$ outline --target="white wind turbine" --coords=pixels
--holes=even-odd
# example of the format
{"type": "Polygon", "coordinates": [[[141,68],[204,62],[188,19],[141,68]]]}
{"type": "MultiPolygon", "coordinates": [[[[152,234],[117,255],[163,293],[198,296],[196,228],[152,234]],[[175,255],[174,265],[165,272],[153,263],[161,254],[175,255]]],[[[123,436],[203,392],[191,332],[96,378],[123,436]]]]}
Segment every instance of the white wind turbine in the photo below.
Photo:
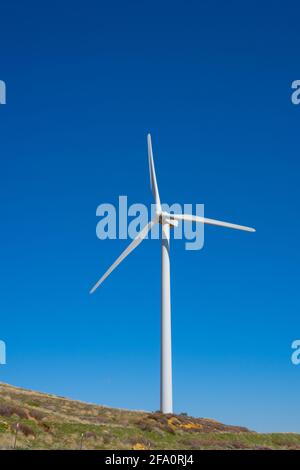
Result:
{"type": "Polygon", "coordinates": [[[224,227],[251,232],[255,232],[255,229],[248,227],[198,216],[187,214],[172,214],[162,211],[155,170],[152,150],[151,137],[149,133],[147,137],[148,143],[148,153],[150,177],[150,181],[156,207],[155,216],[143,229],[92,288],[89,293],[93,293],[117,266],[146,238],[148,233],[156,223],[162,224],[161,239],[161,342],[161,374],[160,397],[160,408],[162,413],[173,413],[172,392],[172,369],[171,346],[171,306],[170,283],[170,226],[177,226],[179,221],[191,221],[196,222],[224,227]]]}

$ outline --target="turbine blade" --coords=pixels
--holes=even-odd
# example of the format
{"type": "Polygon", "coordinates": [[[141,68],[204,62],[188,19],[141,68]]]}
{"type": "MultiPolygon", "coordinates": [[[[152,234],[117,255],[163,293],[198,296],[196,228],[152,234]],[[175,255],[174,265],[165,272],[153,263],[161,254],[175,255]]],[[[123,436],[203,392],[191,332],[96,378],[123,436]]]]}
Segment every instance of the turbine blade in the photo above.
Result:
{"type": "Polygon", "coordinates": [[[245,226],[235,224],[231,223],[203,217],[187,214],[170,214],[170,219],[174,218],[176,220],[191,221],[203,223],[218,226],[239,230],[251,232],[257,231],[253,228],[245,226]]]}
{"type": "Polygon", "coordinates": [[[160,199],[157,182],[155,168],[154,164],[152,147],[151,136],[150,134],[147,135],[148,151],[149,170],[150,174],[150,181],[151,187],[156,205],[160,208],[161,206],[160,199]]]}
{"type": "Polygon", "coordinates": [[[144,240],[148,233],[156,222],[157,221],[153,220],[147,224],[130,244],[110,267],[105,273],[97,282],[92,288],[90,292],[91,295],[109,275],[135,248],[144,240]]]}

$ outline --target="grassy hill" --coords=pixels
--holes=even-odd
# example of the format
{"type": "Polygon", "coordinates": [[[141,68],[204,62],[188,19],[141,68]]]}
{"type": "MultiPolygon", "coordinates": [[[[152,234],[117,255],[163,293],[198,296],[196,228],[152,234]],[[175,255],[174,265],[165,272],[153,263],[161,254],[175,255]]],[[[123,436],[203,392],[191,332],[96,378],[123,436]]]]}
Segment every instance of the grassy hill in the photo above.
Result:
{"type": "Polygon", "coordinates": [[[67,399],[62,397],[27,390],[0,383],[0,449],[20,448],[25,449],[138,449],[245,449],[300,449],[300,434],[258,434],[241,427],[225,425],[211,419],[195,418],[184,415],[164,415],[160,413],[151,413],[111,408],[67,399]]]}

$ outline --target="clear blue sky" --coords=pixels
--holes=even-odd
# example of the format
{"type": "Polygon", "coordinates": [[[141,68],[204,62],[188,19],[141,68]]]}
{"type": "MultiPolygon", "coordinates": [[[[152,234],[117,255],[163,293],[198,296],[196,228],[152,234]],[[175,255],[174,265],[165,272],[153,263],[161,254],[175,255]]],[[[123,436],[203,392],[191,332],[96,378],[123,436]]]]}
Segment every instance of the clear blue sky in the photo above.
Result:
{"type": "Polygon", "coordinates": [[[146,146],[146,132],[152,133],[161,198],[167,202],[204,203],[206,216],[257,227],[256,235],[207,226],[203,251],[184,251],[184,241],[172,241],[172,270],[174,397],[175,411],[215,418],[224,422],[243,425],[259,431],[300,431],[299,399],[300,367],[291,365],[291,342],[300,337],[299,254],[300,221],[299,148],[300,107],[291,104],[291,82],[299,77],[299,3],[295,2],[128,1],[86,2],[6,2],[1,5],[0,57],[0,78],[7,82],[7,105],[0,106],[1,252],[0,339],[7,341],[7,366],[0,366],[0,381],[111,406],[152,410],[159,408],[159,369],[160,249],[158,240],[148,240],[118,268],[93,297],[88,294],[90,287],[125,247],[128,241],[101,241],[96,238],[96,206],[103,202],[116,202],[119,195],[127,194],[130,202],[151,203],[146,146]]]}

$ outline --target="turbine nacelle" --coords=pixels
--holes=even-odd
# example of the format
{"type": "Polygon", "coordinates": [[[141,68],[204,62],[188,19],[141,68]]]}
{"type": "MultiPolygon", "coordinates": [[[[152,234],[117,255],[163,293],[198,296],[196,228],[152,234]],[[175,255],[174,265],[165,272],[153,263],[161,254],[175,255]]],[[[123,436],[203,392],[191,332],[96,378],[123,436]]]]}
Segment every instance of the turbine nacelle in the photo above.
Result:
{"type": "Polygon", "coordinates": [[[177,227],[178,225],[178,221],[173,218],[172,214],[170,214],[164,211],[158,211],[157,210],[156,215],[158,218],[158,223],[162,224],[168,224],[172,227],[177,227]]]}

